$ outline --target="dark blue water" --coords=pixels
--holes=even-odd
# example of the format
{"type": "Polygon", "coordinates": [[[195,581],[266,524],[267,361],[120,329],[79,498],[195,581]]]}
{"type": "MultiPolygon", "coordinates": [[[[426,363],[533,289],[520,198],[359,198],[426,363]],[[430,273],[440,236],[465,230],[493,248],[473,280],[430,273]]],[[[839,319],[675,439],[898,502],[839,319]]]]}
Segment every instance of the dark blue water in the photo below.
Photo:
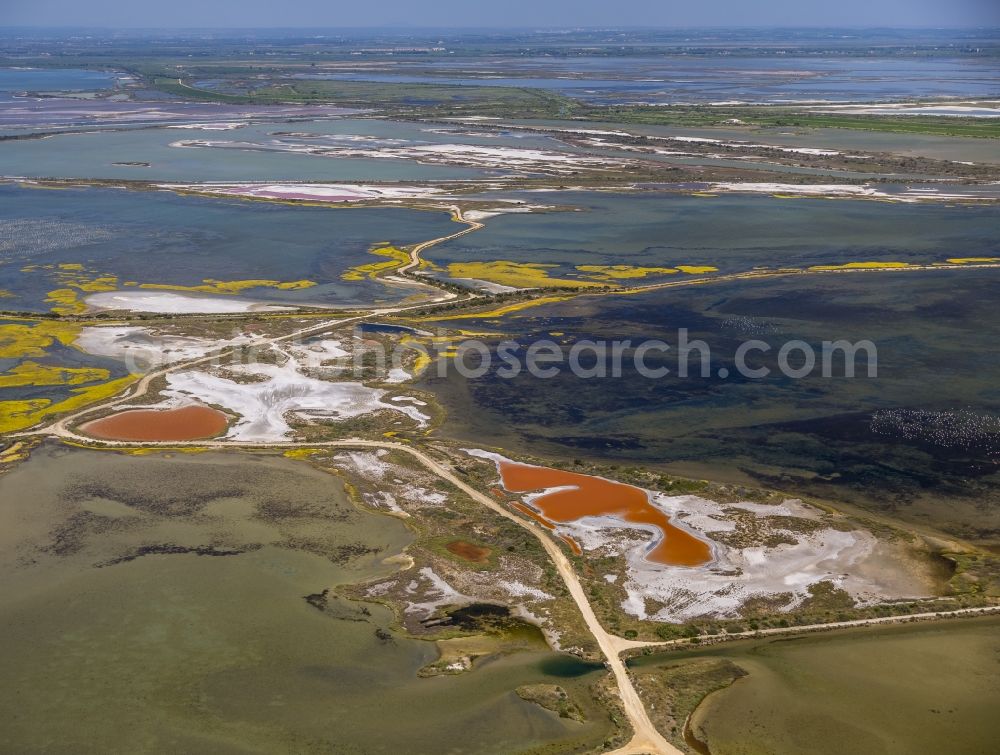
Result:
{"type": "Polygon", "coordinates": [[[411,333],[417,333],[416,329],[404,326],[379,323],[362,323],[357,328],[363,333],[388,334],[411,333]]]}

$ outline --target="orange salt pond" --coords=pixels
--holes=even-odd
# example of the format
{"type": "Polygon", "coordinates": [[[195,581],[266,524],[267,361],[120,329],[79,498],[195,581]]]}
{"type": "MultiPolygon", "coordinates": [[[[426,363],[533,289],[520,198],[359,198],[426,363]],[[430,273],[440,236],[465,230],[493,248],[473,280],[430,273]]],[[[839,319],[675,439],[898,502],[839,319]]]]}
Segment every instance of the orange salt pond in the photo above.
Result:
{"type": "Polygon", "coordinates": [[[532,499],[531,504],[537,512],[521,504],[513,504],[516,508],[551,527],[553,522],[567,523],[589,516],[612,516],[630,523],[650,525],[662,532],[660,540],[646,555],[647,559],[658,563],[681,566],[698,566],[711,560],[712,556],[709,544],[688,532],[671,524],[667,515],[651,504],[645,491],[629,485],[578,473],[499,460],[498,465],[504,487],[511,492],[522,493],[557,488],[532,499]]]}
{"type": "Polygon", "coordinates": [[[221,434],[228,426],[228,415],[209,407],[198,404],[169,409],[138,409],[122,411],[87,423],[80,427],[81,431],[94,437],[109,440],[134,441],[174,441],[204,439],[221,434]]]}

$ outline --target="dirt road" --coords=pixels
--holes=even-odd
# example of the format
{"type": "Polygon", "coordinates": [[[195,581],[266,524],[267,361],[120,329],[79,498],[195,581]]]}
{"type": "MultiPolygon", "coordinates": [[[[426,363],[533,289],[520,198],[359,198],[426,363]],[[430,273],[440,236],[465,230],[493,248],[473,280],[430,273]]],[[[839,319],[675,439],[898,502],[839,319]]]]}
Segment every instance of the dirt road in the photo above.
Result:
{"type": "MultiPolygon", "coordinates": [[[[311,447],[369,447],[396,450],[411,456],[427,469],[478,502],[530,532],[541,542],[572,597],[614,676],[625,713],[634,733],[629,743],[611,755],[640,755],[644,753],[674,755],[682,752],[669,743],[654,727],[619,654],[625,650],[644,647],[677,645],[688,640],[664,642],[644,642],[623,639],[607,632],[597,618],[571,563],[559,545],[536,523],[518,517],[492,498],[464,482],[450,468],[418,449],[398,442],[352,439],[304,444],[311,447]]],[[[222,441],[169,443],[123,443],[99,441],[79,435],[72,428],[83,416],[136,399],[146,394],[155,379],[171,372],[191,368],[225,356],[234,350],[228,346],[195,359],[171,364],[144,376],[123,395],[88,407],[40,428],[17,433],[12,436],[50,436],[103,447],[168,446],[192,446],[214,448],[296,448],[305,445],[297,442],[267,443],[243,443],[222,441]]],[[[345,326],[353,323],[425,307],[425,303],[369,310],[349,318],[325,320],[280,336],[256,339],[247,345],[267,346],[345,326]]],[[[420,266],[420,252],[432,246],[483,228],[481,223],[464,219],[460,208],[453,207],[453,216],[456,221],[466,223],[468,227],[454,234],[420,243],[411,248],[409,261],[395,270],[394,274],[405,274],[420,266]]],[[[730,635],[735,637],[793,633],[906,620],[911,617],[887,617],[883,619],[857,620],[825,625],[764,630],[730,635]]],[[[719,280],[799,274],[808,271],[767,271],[720,276],[713,279],[676,281],[641,287],[647,290],[719,280]]],[[[995,607],[918,615],[914,618],[930,618],[1000,610],[995,607]]],[[[452,292],[446,298],[456,298],[452,292]]]]}
{"type": "MultiPolygon", "coordinates": [[[[628,640],[608,633],[597,618],[572,565],[563,551],[535,521],[520,518],[498,502],[465,482],[449,467],[417,448],[400,442],[353,439],[309,443],[293,442],[255,442],[200,441],[137,443],[95,440],[78,434],[60,423],[49,427],[47,434],[85,444],[110,448],[121,448],[157,446],[170,447],[185,446],[218,449],[288,449],[308,447],[372,448],[399,451],[412,457],[428,470],[478,502],[529,532],[539,540],[555,566],[582,616],[588,629],[598,644],[615,679],[623,707],[633,731],[633,738],[624,746],[614,751],[610,755],[679,755],[681,751],[668,742],[656,729],[649,718],[620,654],[625,650],[649,647],[663,648],[688,644],[688,638],[659,642],[628,640]]],[[[786,635],[850,627],[991,613],[1000,613],[1000,605],[950,611],[845,621],[826,624],[767,629],[726,635],[724,639],[733,639],[777,635],[786,635]]]]}

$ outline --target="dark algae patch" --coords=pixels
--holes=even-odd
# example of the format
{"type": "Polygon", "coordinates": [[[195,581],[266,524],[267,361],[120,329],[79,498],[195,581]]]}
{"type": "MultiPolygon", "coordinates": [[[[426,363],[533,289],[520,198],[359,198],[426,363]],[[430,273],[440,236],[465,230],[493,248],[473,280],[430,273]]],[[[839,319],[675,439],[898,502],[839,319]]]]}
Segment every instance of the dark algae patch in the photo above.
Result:
{"type": "Polygon", "coordinates": [[[244,550],[222,549],[210,546],[188,547],[165,544],[143,546],[130,553],[96,565],[100,568],[128,562],[146,556],[159,555],[193,554],[199,556],[219,557],[234,556],[259,548],[261,546],[252,546],[244,550]]]}
{"type": "Polygon", "coordinates": [[[452,626],[468,632],[480,632],[489,631],[498,632],[511,631],[526,626],[526,622],[513,616],[508,607],[500,605],[484,603],[475,603],[451,610],[444,619],[433,619],[427,625],[444,626],[452,626]]]}
{"type": "MultiPolygon", "coordinates": [[[[454,374],[425,381],[448,410],[449,422],[443,431],[466,443],[490,436],[497,446],[546,458],[653,467],[678,476],[772,489],[790,495],[844,502],[986,544],[997,544],[996,513],[1000,504],[997,470],[997,432],[985,432],[1000,420],[1000,406],[992,377],[1000,372],[997,320],[992,311],[1000,289],[993,271],[948,271],[900,274],[881,273],[718,284],[620,297],[587,297],[525,310],[505,324],[517,327],[522,344],[556,331],[567,345],[584,340],[657,339],[676,346],[680,327],[711,348],[709,376],[701,378],[697,357],[689,378],[679,378],[675,347],[662,356],[647,355],[646,365],[670,369],[670,375],[654,380],[637,374],[627,351],[620,379],[579,379],[566,370],[543,381],[524,372],[509,380],[491,373],[469,381],[454,374]],[[822,340],[872,341],[878,349],[878,378],[868,379],[862,359],[854,378],[846,378],[840,363],[828,379],[819,374],[791,380],[780,373],[776,355],[783,342],[802,339],[820,352],[822,340]],[[748,359],[748,367],[767,367],[772,373],[759,381],[739,376],[733,368],[735,350],[749,338],[764,340],[772,350],[748,359]],[[725,380],[717,374],[722,367],[732,372],[725,380]]],[[[941,246],[937,256],[950,256],[950,246],[941,246]]],[[[896,208],[878,205],[892,215],[896,208]]]]}
{"type": "Polygon", "coordinates": [[[584,660],[572,655],[563,653],[551,656],[539,662],[539,668],[548,675],[564,679],[570,679],[587,675],[605,667],[602,663],[584,660]]]}

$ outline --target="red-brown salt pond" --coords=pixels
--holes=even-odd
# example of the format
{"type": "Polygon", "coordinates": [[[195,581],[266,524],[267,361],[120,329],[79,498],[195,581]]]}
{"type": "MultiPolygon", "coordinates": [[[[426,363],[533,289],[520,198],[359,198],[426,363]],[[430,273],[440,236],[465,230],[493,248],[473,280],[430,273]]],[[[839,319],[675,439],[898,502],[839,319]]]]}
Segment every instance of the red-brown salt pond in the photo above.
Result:
{"type": "Polygon", "coordinates": [[[541,516],[534,510],[525,504],[515,502],[511,504],[511,506],[522,513],[538,522],[540,524],[547,529],[551,530],[555,530],[555,524],[541,516]]]}
{"type": "Polygon", "coordinates": [[[445,546],[448,551],[468,561],[476,563],[487,563],[492,550],[488,547],[476,545],[463,540],[457,540],[449,543],[445,546]]]}
{"type": "Polygon", "coordinates": [[[208,438],[221,434],[228,426],[228,416],[219,411],[203,405],[189,405],[170,409],[138,409],[122,411],[87,423],[79,429],[85,433],[94,437],[109,440],[134,441],[170,441],[193,440],[208,438]]]}
{"type": "Polygon", "coordinates": [[[582,550],[580,546],[577,541],[573,538],[565,534],[561,534],[560,537],[570,548],[575,555],[580,556],[582,555],[582,550]]]}
{"type": "Polygon", "coordinates": [[[498,465],[504,487],[511,492],[521,493],[556,488],[561,488],[533,498],[531,504],[547,521],[566,523],[588,516],[612,516],[631,523],[653,525],[664,535],[653,549],[646,554],[647,559],[654,562],[679,566],[697,566],[712,560],[711,549],[707,543],[688,532],[671,524],[667,515],[651,504],[645,491],[629,485],[583,474],[554,469],[498,460],[498,465]]]}

